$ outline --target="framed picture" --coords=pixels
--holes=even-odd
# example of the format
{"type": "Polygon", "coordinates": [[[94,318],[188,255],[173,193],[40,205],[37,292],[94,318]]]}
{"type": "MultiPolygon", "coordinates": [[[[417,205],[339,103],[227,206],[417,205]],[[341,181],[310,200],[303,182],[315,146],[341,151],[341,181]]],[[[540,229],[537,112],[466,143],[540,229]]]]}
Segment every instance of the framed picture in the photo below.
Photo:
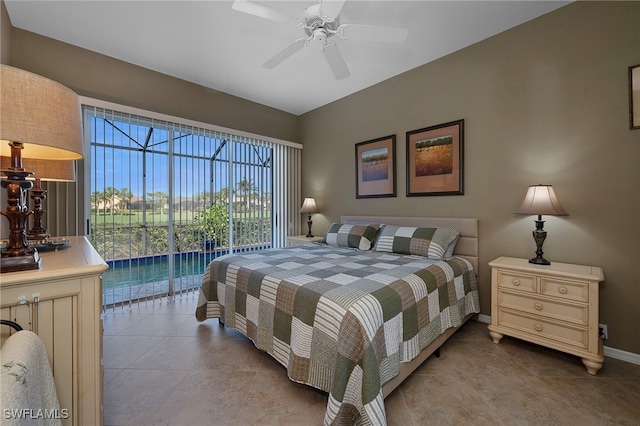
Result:
{"type": "Polygon", "coordinates": [[[463,173],[464,119],[412,131],[406,133],[407,177],[407,196],[463,195],[463,173]]]}
{"type": "Polygon", "coordinates": [[[629,67],[629,93],[630,115],[630,129],[640,129],[640,64],[629,67]]]}
{"type": "Polygon", "coordinates": [[[355,145],[356,170],[356,198],[369,198],[392,197],[396,197],[396,170],[395,166],[396,158],[396,135],[390,135],[373,140],[359,143],[355,145]]]}

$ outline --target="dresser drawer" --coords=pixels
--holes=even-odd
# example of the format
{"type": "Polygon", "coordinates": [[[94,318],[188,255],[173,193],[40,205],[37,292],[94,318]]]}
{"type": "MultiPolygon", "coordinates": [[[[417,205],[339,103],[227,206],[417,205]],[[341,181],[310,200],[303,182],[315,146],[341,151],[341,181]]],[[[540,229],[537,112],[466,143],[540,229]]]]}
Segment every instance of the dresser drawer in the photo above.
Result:
{"type": "Polygon", "coordinates": [[[499,287],[506,288],[516,289],[533,293],[537,293],[536,279],[536,275],[530,275],[504,270],[497,270],[497,283],[499,287]]]}
{"type": "Polygon", "coordinates": [[[499,309],[498,325],[511,328],[524,332],[533,337],[540,339],[546,339],[555,341],[565,345],[569,345],[586,350],[588,347],[588,337],[587,328],[584,327],[553,323],[542,318],[529,316],[516,312],[504,309],[499,309]]]}
{"type": "Polygon", "coordinates": [[[564,280],[551,277],[541,277],[541,285],[540,290],[541,294],[564,299],[588,302],[589,296],[589,286],[587,282],[564,280]]]}
{"type": "Polygon", "coordinates": [[[498,291],[498,305],[527,313],[570,322],[582,325],[588,325],[588,307],[583,304],[572,303],[559,300],[553,300],[515,293],[507,291],[498,291]]]}

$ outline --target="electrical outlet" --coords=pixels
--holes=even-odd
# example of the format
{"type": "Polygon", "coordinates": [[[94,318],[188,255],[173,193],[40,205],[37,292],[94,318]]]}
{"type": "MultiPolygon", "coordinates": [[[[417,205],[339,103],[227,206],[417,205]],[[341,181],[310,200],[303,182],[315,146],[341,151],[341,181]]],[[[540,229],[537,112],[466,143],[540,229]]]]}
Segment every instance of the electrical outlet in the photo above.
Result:
{"type": "Polygon", "coordinates": [[[608,339],[608,329],[606,324],[599,324],[599,334],[600,338],[604,339],[604,340],[608,339]]]}

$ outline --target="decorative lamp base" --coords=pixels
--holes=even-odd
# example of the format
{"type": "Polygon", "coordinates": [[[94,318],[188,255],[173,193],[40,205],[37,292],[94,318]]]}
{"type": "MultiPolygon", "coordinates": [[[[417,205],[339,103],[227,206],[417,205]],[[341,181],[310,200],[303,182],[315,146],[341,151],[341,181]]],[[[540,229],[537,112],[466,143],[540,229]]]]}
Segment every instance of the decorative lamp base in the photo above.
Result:
{"type": "Polygon", "coordinates": [[[33,253],[19,256],[4,256],[0,257],[0,273],[17,272],[17,271],[34,270],[40,269],[41,265],[41,259],[36,249],[33,249],[33,253]]]}
{"type": "Polygon", "coordinates": [[[535,222],[536,224],[536,229],[532,233],[534,239],[537,247],[536,252],[536,257],[529,260],[529,263],[541,265],[550,265],[550,261],[546,260],[543,256],[543,252],[542,247],[547,235],[547,232],[543,230],[544,221],[540,219],[542,218],[540,214],[535,222]]]}
{"type": "Polygon", "coordinates": [[[543,265],[550,265],[550,261],[549,261],[542,257],[536,257],[529,260],[529,263],[543,265]]]}
{"type": "Polygon", "coordinates": [[[306,236],[307,238],[311,238],[314,237],[314,236],[311,231],[312,223],[311,219],[311,215],[309,213],[308,218],[307,224],[308,226],[308,233],[306,236]]]}

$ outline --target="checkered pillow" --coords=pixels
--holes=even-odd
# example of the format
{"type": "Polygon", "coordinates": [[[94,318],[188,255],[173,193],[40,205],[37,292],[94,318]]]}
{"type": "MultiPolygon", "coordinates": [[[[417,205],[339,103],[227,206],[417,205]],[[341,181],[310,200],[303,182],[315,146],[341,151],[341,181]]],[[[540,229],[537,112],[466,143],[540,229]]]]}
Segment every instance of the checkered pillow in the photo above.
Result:
{"type": "Polygon", "coordinates": [[[401,254],[419,255],[436,260],[441,260],[445,257],[445,252],[452,242],[458,238],[459,234],[459,230],[452,228],[430,228],[404,227],[389,225],[385,225],[382,229],[378,238],[375,244],[374,251],[383,252],[390,252],[401,254]]]}
{"type": "Polygon", "coordinates": [[[333,223],[325,235],[324,242],[329,245],[333,246],[355,248],[361,250],[370,250],[373,244],[375,238],[380,228],[380,224],[349,224],[333,223]]]}

